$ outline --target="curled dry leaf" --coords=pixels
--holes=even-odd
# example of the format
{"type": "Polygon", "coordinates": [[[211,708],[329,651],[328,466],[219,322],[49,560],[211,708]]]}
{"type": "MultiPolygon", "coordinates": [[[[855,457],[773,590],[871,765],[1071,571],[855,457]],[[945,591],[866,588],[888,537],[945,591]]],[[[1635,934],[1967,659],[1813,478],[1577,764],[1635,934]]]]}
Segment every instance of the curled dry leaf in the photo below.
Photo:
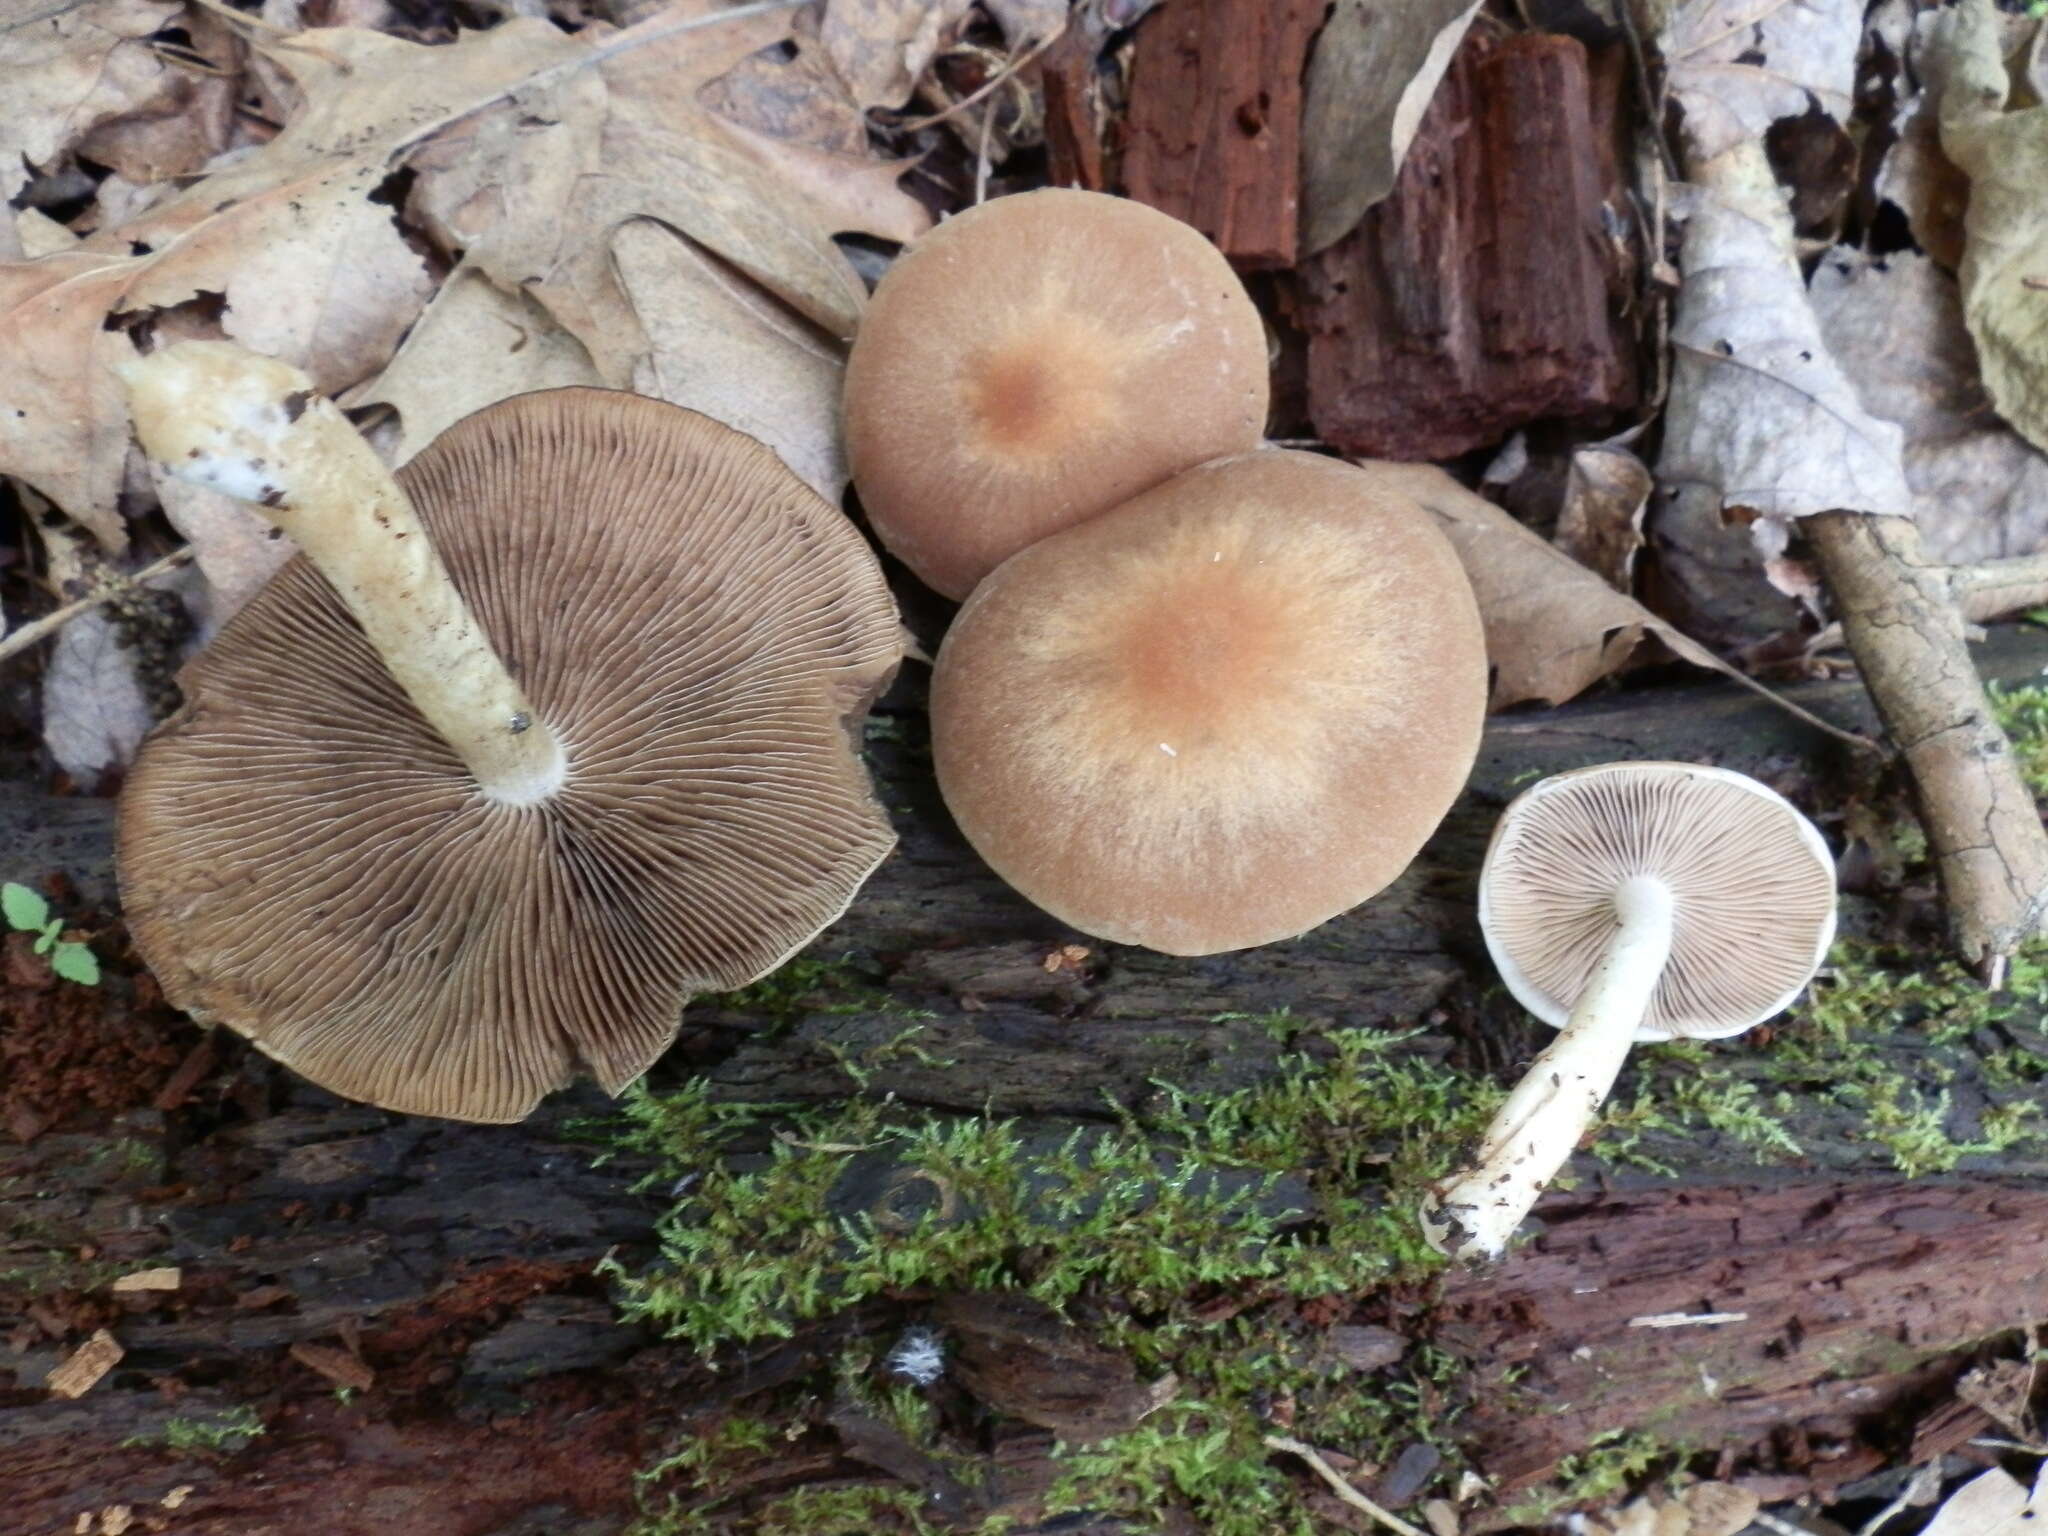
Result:
{"type": "Polygon", "coordinates": [[[1531,700],[1562,704],[1599,680],[1623,670],[1646,638],[1653,637],[1682,659],[1730,677],[1823,729],[1839,735],[1835,728],[1771,693],[1598,577],[1525,526],[1433,466],[1369,462],[1360,465],[1430,511],[1454,545],[1478,600],[1493,677],[1489,708],[1496,711],[1531,700]]]}
{"type": "Polygon", "coordinates": [[[1424,112],[1477,11],[1477,0],[1339,0],[1319,35],[1308,68],[1302,128],[1302,258],[1333,245],[1357,226],[1369,208],[1388,195],[1424,112]]]}
{"type": "Polygon", "coordinates": [[[1623,593],[1630,593],[1636,555],[1643,545],[1642,520],[1654,482],[1649,470],[1635,454],[1615,443],[1597,443],[1576,450],[1571,458],[1553,540],[1561,551],[1623,593]]]}
{"type": "Polygon", "coordinates": [[[2007,110],[2013,84],[2001,53],[2003,28],[1990,0],[1965,0],[1939,27],[1930,67],[1939,77],[1941,147],[1971,178],[1964,253],[1959,272],[1965,319],[1977,347],[1986,386],[1998,411],[2035,445],[2048,448],[2048,105],[2038,104],[2007,110]]]}
{"type": "Polygon", "coordinates": [[[865,286],[831,238],[839,230],[907,241],[929,222],[921,206],[895,184],[904,166],[751,130],[705,109],[699,90],[789,31],[788,14],[758,16],[665,38],[654,29],[672,25],[672,11],[612,40],[604,62],[453,126],[421,155],[414,205],[438,240],[464,251],[464,282],[446,287],[389,373],[356,398],[393,403],[404,414],[407,452],[429,437],[416,413],[440,423],[497,399],[588,371],[588,381],[652,392],[707,412],[767,441],[833,499],[844,484],[837,423],[838,340],[851,335],[865,301],[865,286]],[[535,318],[574,337],[574,355],[557,340],[531,345],[535,318]],[[491,354],[488,369],[472,373],[442,345],[491,354]],[[500,290],[496,301],[476,289],[481,278],[500,290]]]}
{"type": "Polygon", "coordinates": [[[1959,566],[2025,554],[2048,547],[2048,456],[2005,426],[1988,409],[1955,280],[1924,256],[1906,252],[1878,258],[1840,247],[1828,253],[1816,268],[1808,291],[1824,339],[1867,411],[1899,426],[1903,434],[1902,463],[1924,549],[1931,559],[1959,566]]]}
{"type": "Polygon", "coordinates": [[[74,781],[89,787],[97,783],[103,771],[128,764],[156,719],[134,671],[134,649],[125,646],[118,627],[104,612],[94,609],[78,615],[58,632],[48,659],[42,691],[42,734],[52,758],[74,781]]]}
{"type": "Polygon", "coordinates": [[[1828,509],[1910,515],[1913,501],[1901,467],[1902,433],[1865,410],[1825,343],[1793,251],[1790,217],[1759,140],[1746,140],[1710,160],[1712,186],[1692,199],[1682,247],[1684,278],[1672,325],[1674,359],[1664,444],[1657,468],[1661,491],[1649,522],[1665,571],[1693,614],[1712,617],[1718,639],[1756,640],[1785,628],[1796,614],[1762,579],[1763,561],[1784,553],[1788,520],[1828,509]]]}

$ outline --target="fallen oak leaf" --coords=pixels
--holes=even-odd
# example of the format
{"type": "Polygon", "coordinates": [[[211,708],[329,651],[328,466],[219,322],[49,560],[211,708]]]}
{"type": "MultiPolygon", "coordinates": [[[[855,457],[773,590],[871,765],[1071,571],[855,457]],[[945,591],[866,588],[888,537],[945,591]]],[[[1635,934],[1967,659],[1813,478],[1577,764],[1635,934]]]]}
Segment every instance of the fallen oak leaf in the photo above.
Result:
{"type": "Polygon", "coordinates": [[[866,288],[831,236],[850,230],[900,242],[915,237],[929,222],[921,206],[895,185],[906,165],[841,154],[762,134],[716,116],[697,99],[700,91],[763,46],[787,36],[787,18],[738,10],[710,15],[739,19],[700,36],[674,36],[675,18],[694,15],[699,0],[681,0],[667,12],[621,34],[598,50],[604,62],[541,93],[523,93],[519,108],[482,114],[441,135],[421,155],[413,205],[432,234],[507,289],[526,292],[584,344],[605,383],[625,388],[648,347],[644,330],[614,271],[612,235],[632,220],[648,217],[670,225],[838,339],[850,339],[864,307],[866,288]]]}
{"type": "Polygon", "coordinates": [[[9,203],[29,180],[32,168],[48,166],[99,125],[128,113],[160,94],[171,69],[145,41],[180,12],[175,0],[102,0],[89,4],[31,0],[0,22],[0,77],[8,81],[7,111],[0,115],[0,203],[9,203]]]}

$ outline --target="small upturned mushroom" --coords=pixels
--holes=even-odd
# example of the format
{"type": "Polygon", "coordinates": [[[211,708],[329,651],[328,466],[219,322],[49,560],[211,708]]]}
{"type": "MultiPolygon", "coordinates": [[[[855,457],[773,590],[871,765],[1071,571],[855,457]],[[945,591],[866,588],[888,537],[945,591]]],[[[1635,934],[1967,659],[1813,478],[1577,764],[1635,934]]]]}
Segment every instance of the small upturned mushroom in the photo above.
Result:
{"type": "Polygon", "coordinates": [[[569,388],[509,398],[456,424],[392,477],[342,415],[297,369],[224,343],[183,342],[123,368],[143,448],[168,469],[254,503],[304,550],[230,622],[181,676],[185,706],[147,740],[122,795],[118,859],[123,902],[138,947],[175,1006],[243,1033],[265,1052],[336,1093],[403,1111],[485,1121],[517,1120],[580,1068],[617,1093],[673,1039],[686,998],[765,975],[839,914],[894,841],[848,732],[899,661],[899,622],[876,561],[854,528],[754,440],[692,412],[629,394],[569,388]]]}
{"type": "Polygon", "coordinates": [[[1312,454],[1262,449],[1195,468],[1103,515],[1021,550],[979,586],[955,620],[936,661],[930,706],[938,783],[962,831],[993,869],[1031,901],[1084,933],[1186,956],[1243,948],[1297,935],[1372,896],[1406,868],[1462,788],[1479,744],[1487,677],[1479,612],[1455,553],[1426,512],[1347,464],[1312,454]]]}
{"type": "Polygon", "coordinates": [[[1835,868],[1826,845],[1811,823],[1776,793],[1740,773],[1683,763],[1640,761],[1589,767],[1542,780],[1514,800],[1497,826],[1480,874],[1479,919],[1486,943],[1506,986],[1524,1007],[1559,1031],[1494,1115],[1474,1163],[1433,1189],[1423,1206],[1424,1231],[1438,1250],[1466,1259],[1497,1257],[1604,1103],[1633,1041],[1732,1037],[1789,1007],[1821,965],[1837,922],[1835,868]]]}
{"type": "Polygon", "coordinates": [[[870,522],[883,543],[936,591],[959,600],[1009,555],[1049,534],[1099,513],[1199,462],[1252,448],[1263,434],[1268,402],[1268,360],[1263,322],[1225,258],[1198,231],[1145,205],[1099,193],[1046,188],[994,200],[940,224],[899,257],[878,286],[853,345],[845,381],[845,426],[851,470],[870,522]]]}

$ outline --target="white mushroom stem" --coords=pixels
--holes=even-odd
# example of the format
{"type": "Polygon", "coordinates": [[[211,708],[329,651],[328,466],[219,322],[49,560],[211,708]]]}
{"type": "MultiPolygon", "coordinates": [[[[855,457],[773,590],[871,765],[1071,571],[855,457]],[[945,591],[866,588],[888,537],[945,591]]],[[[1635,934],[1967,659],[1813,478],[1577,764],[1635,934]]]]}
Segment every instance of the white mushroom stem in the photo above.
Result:
{"type": "Polygon", "coordinates": [[[1570,1155],[1608,1095],[1640,1026],[1669,955],[1673,933],[1673,897],[1668,885],[1653,876],[1636,876],[1621,884],[1613,903],[1618,925],[1556,1039],[1537,1058],[1494,1116],[1474,1164],[1437,1186],[1425,1201],[1422,1218],[1427,1238],[1438,1250],[1466,1260],[1498,1257],[1547,1184],[1570,1155]]]}
{"type": "Polygon", "coordinates": [[[142,447],[169,474],[247,502],[294,539],[345,603],[396,680],[430,724],[463,760],[487,798],[506,805],[529,805],[550,796],[566,779],[566,757],[557,736],[535,714],[452,581],[405,492],[343,414],[299,369],[228,343],[187,340],[120,366],[142,447]]]}

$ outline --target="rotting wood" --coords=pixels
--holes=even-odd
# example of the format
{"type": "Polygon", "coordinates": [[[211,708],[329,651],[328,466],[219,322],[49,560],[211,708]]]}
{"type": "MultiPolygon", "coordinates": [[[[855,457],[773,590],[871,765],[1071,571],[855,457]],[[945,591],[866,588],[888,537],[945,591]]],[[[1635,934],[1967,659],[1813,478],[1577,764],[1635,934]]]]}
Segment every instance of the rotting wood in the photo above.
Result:
{"type": "MultiPolygon", "coordinates": [[[[617,1529],[631,1508],[631,1469],[659,1451],[665,1428],[812,1372],[850,1337],[885,1343],[908,1315],[903,1303],[876,1301],[711,1373],[678,1348],[611,1326],[591,1267],[607,1250],[644,1258],[661,1196],[630,1193],[640,1165],[596,1167],[565,1127],[603,1104],[586,1085],[518,1127],[408,1120],[336,1102],[222,1037],[237,1076],[210,1081],[169,1114],[140,1107],[86,1132],[59,1127],[0,1153],[0,1173],[36,1199],[0,1194],[0,1213],[41,1223],[0,1265],[86,1251],[119,1271],[178,1264],[181,1290],[120,1299],[88,1286],[84,1307],[118,1306],[124,1365],[75,1404],[48,1401],[37,1384],[102,1318],[42,1310],[21,1289],[0,1290],[0,1327],[23,1341],[0,1364],[0,1478],[29,1529],[58,1528],[89,1503],[149,1502],[186,1483],[217,1536],[294,1526],[338,1536],[617,1529]],[[147,1448],[171,1417],[204,1418],[259,1403],[267,1431],[228,1461],[200,1463],[147,1448]],[[375,1402],[344,1405],[291,1351],[358,1338],[375,1402]]],[[[1471,918],[1471,882],[1498,808],[1532,775],[1628,755],[1714,760],[1823,801],[1843,749],[1777,708],[1720,683],[1629,693],[1491,721],[1471,790],[1417,869],[1384,898],[1292,945],[1192,962],[1082,940],[1016,899],[965,850],[938,807],[921,751],[914,679],[894,696],[870,744],[905,843],[815,953],[854,954],[877,1002],[798,1004],[771,1039],[756,1020],[709,1004],[692,1010],[668,1077],[703,1070],[736,1099],[836,1102],[849,1088],[842,1060],[903,1032],[903,1009],[928,1009],[920,1051],[877,1060],[869,1086],[914,1109],[1021,1116],[1023,1130],[1104,1123],[1104,1095],[1137,1104],[1163,1079],[1198,1094],[1236,1089],[1275,1072],[1279,1050],[1256,1023],[1217,1017],[1287,1008],[1318,1023],[1431,1028],[1401,1048],[1428,1057],[1456,1050],[1507,1071],[1544,1037],[1539,1027],[1482,995],[1491,980],[1471,918]]],[[[2013,1157],[1973,1159],[1971,1175],[1905,1183],[1837,1107],[1802,1105],[1792,1128],[1812,1164],[1764,1175],[1731,1140],[1645,1143],[1680,1179],[1625,1178],[1582,1156],[1579,1186],[1539,1205],[1540,1234],[1503,1268],[1448,1282],[1442,1331],[1485,1381],[1518,1364],[1559,1410],[1472,1423],[1487,1467],[1526,1481],[1609,1421],[1578,1348],[1645,1405],[1653,1390],[1677,1395],[1687,1433],[1710,1446],[1788,1425],[1840,1437],[1871,1412],[1954,1375],[1941,1349],[2024,1319],[2026,1266],[2048,1247],[2048,1168],[2013,1157]],[[1629,1329],[1634,1316],[1743,1312],[1738,1324],[1629,1329]],[[1705,1349],[1720,1393],[1676,1371],[1705,1349]]],[[[109,895],[107,803],[22,793],[0,796],[0,842],[19,830],[29,871],[64,867],[86,902],[109,895]],[[68,836],[38,840],[56,808],[69,812],[68,836]]],[[[1986,1103],[1985,1041],[1939,1047],[1903,1030],[1901,1069],[1964,1114],[1986,1103]]],[[[1006,1505],[1023,1505],[1059,1473],[1046,1435],[1016,1433],[991,1465],[1006,1505]]],[[[2038,676],[2048,641],[2015,629],[1978,654],[1994,677],[2038,676]]],[[[1871,724],[1861,684],[1835,681],[1791,690],[1809,708],[1855,728],[1871,724]]],[[[797,1478],[873,1477],[854,1457],[806,1443],[784,1465],[797,1478]]],[[[854,1205],[888,1170],[863,1167],[843,1195],[854,1205]]],[[[1822,1484],[1854,1459],[1812,1464],[1798,1486],[1822,1484]]],[[[1868,902],[1850,902],[1851,928],[1885,920],[1868,902]]]]}
{"type": "Polygon", "coordinates": [[[1613,151],[1616,93],[1609,78],[1625,66],[1617,48],[1593,57],[1570,37],[1530,33],[1498,41],[1477,28],[1463,43],[1418,130],[1393,191],[1350,235],[1302,266],[1298,321],[1308,333],[1309,406],[1319,436],[1350,454],[1404,460],[1440,460],[1498,442],[1517,427],[1545,418],[1602,420],[1629,409],[1637,399],[1636,341],[1626,315],[1633,279],[1630,206],[1613,151]]]}
{"type": "Polygon", "coordinates": [[[1240,268],[1289,267],[1296,258],[1300,213],[1300,125],[1307,54],[1327,10],[1326,0],[1207,0],[1159,7],[1137,29],[1120,168],[1125,193],[1199,228],[1240,268]]]}
{"type": "Polygon", "coordinates": [[[1075,10],[1064,33],[1047,48],[1037,65],[1044,105],[1049,184],[1099,192],[1106,186],[1106,175],[1098,59],[1104,40],[1099,12],[1091,6],[1075,10]]]}

